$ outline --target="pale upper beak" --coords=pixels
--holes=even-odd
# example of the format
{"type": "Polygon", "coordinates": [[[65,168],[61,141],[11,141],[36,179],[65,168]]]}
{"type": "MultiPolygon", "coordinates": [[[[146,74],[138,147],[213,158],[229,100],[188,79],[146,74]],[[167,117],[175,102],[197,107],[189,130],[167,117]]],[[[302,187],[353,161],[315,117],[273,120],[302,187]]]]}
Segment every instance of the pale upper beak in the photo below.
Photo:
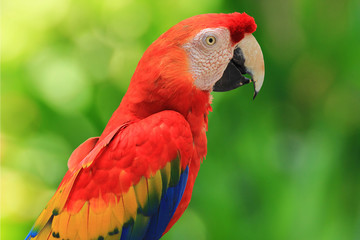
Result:
{"type": "Polygon", "coordinates": [[[264,79],[264,64],[263,55],[260,47],[254,36],[252,34],[248,34],[235,46],[233,58],[230,61],[228,66],[224,72],[223,76],[216,82],[213,88],[214,91],[228,91],[236,88],[246,84],[253,81],[254,87],[254,99],[262,87],[264,79]],[[251,79],[245,77],[244,74],[249,74],[251,77],[251,79]]]}

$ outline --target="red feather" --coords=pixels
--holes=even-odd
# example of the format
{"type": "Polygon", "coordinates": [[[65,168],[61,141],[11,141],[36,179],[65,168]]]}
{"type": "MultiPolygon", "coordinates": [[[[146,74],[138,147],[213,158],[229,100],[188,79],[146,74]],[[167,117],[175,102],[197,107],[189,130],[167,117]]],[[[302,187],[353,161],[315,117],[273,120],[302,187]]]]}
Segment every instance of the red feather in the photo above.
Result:
{"type": "MultiPolygon", "coordinates": [[[[193,186],[202,161],[206,154],[206,134],[208,121],[207,116],[210,110],[210,92],[200,90],[194,86],[187,55],[181,46],[202,29],[222,27],[229,29],[234,44],[240,41],[246,33],[252,33],[257,28],[253,18],[244,13],[232,14],[209,14],[197,16],[184,20],[167,31],[147,49],[139,63],[131,80],[130,86],[119,107],[112,116],[102,134],[99,138],[91,138],[78,147],[71,156],[68,163],[69,169],[54,196],[35,224],[29,236],[39,233],[43,236],[50,236],[51,232],[56,235],[54,228],[68,236],[88,236],[102,233],[120,234],[113,229],[136,218],[137,210],[149,192],[149,187],[155,189],[152,195],[155,202],[159,201],[161,192],[158,188],[159,179],[166,179],[168,185],[170,171],[174,170],[174,175],[181,175],[174,169],[189,170],[184,194],[165,232],[166,233],[184,212],[190,202],[193,186]],[[82,223],[79,229],[72,228],[74,224],[84,221],[88,224],[82,223]],[[87,229],[88,225],[95,226],[95,229],[87,229]],[[165,172],[164,176],[160,175],[160,170],[165,172]]],[[[146,216],[139,215],[134,225],[147,222],[146,216]]]]}

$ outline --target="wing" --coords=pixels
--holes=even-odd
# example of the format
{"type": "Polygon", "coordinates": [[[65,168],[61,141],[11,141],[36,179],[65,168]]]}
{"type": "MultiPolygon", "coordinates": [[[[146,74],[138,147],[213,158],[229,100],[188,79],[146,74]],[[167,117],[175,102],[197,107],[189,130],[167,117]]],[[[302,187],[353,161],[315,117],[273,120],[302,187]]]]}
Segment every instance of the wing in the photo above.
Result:
{"type": "Polygon", "coordinates": [[[193,149],[193,141],[190,128],[186,120],[178,113],[171,111],[162,111],[138,122],[121,126],[115,129],[102,140],[92,139],[87,143],[82,144],[84,151],[76,150],[70,158],[69,169],[57,191],[34,225],[26,239],[158,239],[162,236],[180,201],[186,185],[188,173],[188,167],[193,149]],[[87,155],[83,153],[89,151],[87,155]]]}

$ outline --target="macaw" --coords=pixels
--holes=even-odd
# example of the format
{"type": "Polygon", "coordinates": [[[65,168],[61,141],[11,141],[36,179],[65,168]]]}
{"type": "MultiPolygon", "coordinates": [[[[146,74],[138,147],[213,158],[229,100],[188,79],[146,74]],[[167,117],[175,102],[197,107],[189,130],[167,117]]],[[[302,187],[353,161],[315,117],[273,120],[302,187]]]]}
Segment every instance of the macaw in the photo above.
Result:
{"type": "Polygon", "coordinates": [[[138,64],[126,93],[117,109],[113,114],[100,137],[90,138],[75,149],[68,161],[68,170],[54,195],[36,221],[26,239],[63,239],[78,240],[130,239],[134,240],[143,239],[155,240],[161,238],[181,216],[189,204],[194,184],[202,161],[206,157],[207,147],[206,133],[208,124],[208,114],[211,109],[211,91],[229,91],[252,81],[255,89],[254,98],[260,89],[264,78],[264,62],[260,46],[252,34],[256,28],[255,20],[244,12],[231,14],[207,14],[195,16],[185,20],[172,27],[148,47],[138,64]]]}

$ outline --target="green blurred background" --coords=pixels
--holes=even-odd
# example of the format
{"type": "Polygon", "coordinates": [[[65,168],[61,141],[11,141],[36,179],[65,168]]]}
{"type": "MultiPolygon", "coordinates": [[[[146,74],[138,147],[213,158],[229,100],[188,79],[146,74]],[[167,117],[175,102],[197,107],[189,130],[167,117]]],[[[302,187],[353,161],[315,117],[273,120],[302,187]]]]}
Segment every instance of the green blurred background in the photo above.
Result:
{"type": "Polygon", "coordinates": [[[193,15],[214,12],[246,12],[255,18],[258,28],[255,35],[263,49],[266,67],[265,82],[256,100],[252,101],[252,86],[247,86],[228,93],[214,93],[213,110],[209,117],[208,155],[199,174],[190,206],[181,219],[164,239],[214,239],[327,240],[360,239],[360,0],[238,0],[192,0],[178,1],[160,0],[154,1],[136,0],[3,0],[1,8],[1,66],[1,239],[23,239],[40,212],[54,192],[67,169],[67,160],[72,151],[87,138],[100,135],[109,118],[120,102],[126,90],[137,63],[145,50],[159,35],[178,22],[193,15]]]}

